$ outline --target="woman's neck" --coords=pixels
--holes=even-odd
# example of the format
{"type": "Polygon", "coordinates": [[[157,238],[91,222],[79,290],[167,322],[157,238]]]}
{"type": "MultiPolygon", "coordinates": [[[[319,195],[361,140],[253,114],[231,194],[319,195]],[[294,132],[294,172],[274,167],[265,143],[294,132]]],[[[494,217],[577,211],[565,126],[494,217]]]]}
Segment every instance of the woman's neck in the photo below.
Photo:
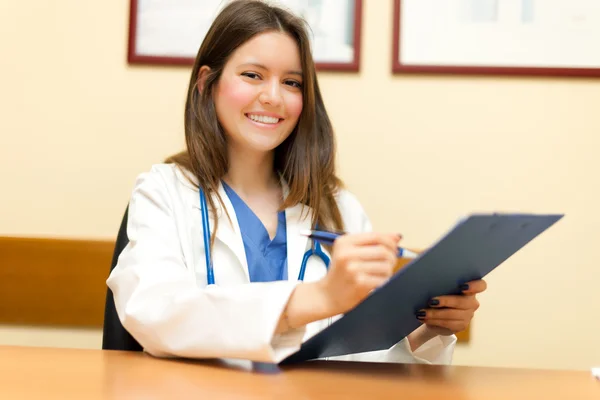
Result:
{"type": "Polygon", "coordinates": [[[247,152],[237,151],[230,149],[229,154],[229,162],[228,171],[223,178],[227,184],[241,194],[252,195],[262,193],[273,190],[279,186],[279,181],[273,169],[274,156],[274,152],[260,154],[247,152]]]}

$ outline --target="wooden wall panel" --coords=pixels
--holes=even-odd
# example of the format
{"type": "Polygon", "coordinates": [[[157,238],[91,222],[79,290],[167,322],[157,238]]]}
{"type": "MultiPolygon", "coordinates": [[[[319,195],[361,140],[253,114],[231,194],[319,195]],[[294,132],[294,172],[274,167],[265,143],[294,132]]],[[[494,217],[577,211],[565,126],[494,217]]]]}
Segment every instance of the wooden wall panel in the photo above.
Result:
{"type": "Polygon", "coordinates": [[[110,241],[97,241],[0,237],[0,324],[45,325],[52,326],[101,327],[103,323],[106,282],[109,273],[114,243],[110,241]]]}

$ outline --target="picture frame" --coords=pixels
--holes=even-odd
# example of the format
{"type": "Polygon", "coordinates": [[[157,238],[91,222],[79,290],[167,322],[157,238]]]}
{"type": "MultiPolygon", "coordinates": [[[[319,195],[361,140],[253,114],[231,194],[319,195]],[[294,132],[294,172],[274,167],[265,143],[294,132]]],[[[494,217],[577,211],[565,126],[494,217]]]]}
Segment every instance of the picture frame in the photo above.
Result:
{"type": "MultiPolygon", "coordinates": [[[[198,49],[205,35],[218,12],[227,4],[230,0],[130,0],[130,11],[127,62],[132,65],[155,65],[192,66],[198,49]]],[[[310,27],[311,46],[317,70],[322,71],[335,71],[358,72],[360,68],[360,59],[363,0],[270,0],[270,3],[277,3],[303,16],[310,27]]]]}
{"type": "Polygon", "coordinates": [[[393,13],[392,74],[438,74],[578,77],[600,77],[600,54],[597,50],[600,39],[600,2],[592,0],[394,0],[393,13]]]}

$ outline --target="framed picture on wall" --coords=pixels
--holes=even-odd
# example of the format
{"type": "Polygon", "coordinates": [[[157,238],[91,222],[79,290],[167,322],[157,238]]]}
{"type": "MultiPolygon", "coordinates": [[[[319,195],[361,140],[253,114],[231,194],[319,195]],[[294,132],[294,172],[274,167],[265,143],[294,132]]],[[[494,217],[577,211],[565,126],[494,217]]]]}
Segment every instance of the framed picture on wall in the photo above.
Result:
{"type": "Polygon", "coordinates": [[[577,76],[600,77],[600,1],[596,0],[394,0],[393,21],[393,62],[392,69],[394,73],[431,73],[501,75],[577,76]]]}
{"type": "MultiPolygon", "coordinates": [[[[128,60],[129,64],[174,65],[191,66],[202,41],[217,14],[231,0],[130,0],[130,20],[129,29],[128,60]]],[[[355,72],[359,70],[362,11],[362,0],[270,0],[268,2],[280,5],[303,17],[310,27],[311,43],[313,54],[317,69],[321,71],[348,71],[355,72]]]]}

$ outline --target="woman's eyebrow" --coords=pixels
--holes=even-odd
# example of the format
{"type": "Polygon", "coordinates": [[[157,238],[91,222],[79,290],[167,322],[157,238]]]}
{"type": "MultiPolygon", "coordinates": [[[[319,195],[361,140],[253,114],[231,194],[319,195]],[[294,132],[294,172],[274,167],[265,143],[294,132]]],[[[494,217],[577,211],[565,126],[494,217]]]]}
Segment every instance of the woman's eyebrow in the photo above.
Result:
{"type": "MultiPolygon", "coordinates": [[[[265,70],[268,70],[268,68],[262,64],[253,62],[248,62],[250,63],[246,63],[239,65],[242,66],[251,66],[265,70]]],[[[303,76],[302,72],[297,70],[290,70],[285,72],[287,73],[285,74],[297,75],[301,77],[303,76]]]]}

